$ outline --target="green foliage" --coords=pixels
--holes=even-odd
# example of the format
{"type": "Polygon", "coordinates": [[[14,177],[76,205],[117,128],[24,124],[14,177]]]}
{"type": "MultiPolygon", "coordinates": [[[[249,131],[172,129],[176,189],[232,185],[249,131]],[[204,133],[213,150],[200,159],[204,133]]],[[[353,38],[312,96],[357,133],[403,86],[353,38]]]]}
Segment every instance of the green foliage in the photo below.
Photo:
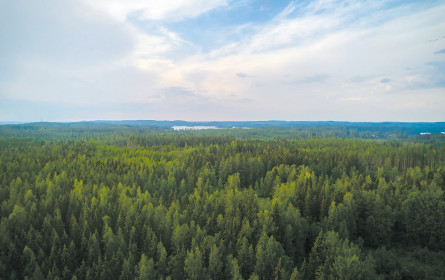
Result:
{"type": "Polygon", "coordinates": [[[188,133],[184,134],[142,130],[137,135],[132,129],[116,131],[88,131],[82,134],[82,130],[65,131],[44,140],[0,137],[0,279],[319,279],[444,279],[445,243],[445,150],[441,142],[399,141],[386,142],[345,139],[301,139],[293,140],[237,139],[233,137],[188,133]]]}
{"type": "Polygon", "coordinates": [[[305,272],[304,279],[376,279],[373,259],[369,257],[364,257],[358,246],[350,242],[346,239],[342,240],[336,232],[329,231],[325,233],[321,232],[316,240],[309,256],[308,264],[308,268],[305,272]]]}
{"type": "Polygon", "coordinates": [[[402,222],[406,230],[406,240],[411,243],[432,247],[436,247],[445,250],[445,207],[444,192],[435,186],[433,187],[429,186],[427,190],[422,192],[416,191],[409,194],[407,199],[402,202],[401,210],[402,222]]]}
{"type": "Polygon", "coordinates": [[[136,268],[138,279],[143,279],[152,280],[157,279],[157,274],[155,269],[154,264],[153,258],[147,259],[147,257],[143,253],[141,257],[141,258],[136,268]]]}

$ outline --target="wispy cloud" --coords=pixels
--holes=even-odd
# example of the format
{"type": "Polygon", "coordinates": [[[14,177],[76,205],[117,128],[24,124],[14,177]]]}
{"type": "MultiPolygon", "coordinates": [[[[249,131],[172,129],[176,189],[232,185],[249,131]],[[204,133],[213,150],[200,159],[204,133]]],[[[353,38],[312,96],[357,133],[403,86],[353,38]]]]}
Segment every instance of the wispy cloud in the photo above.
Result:
{"type": "Polygon", "coordinates": [[[255,78],[255,76],[246,74],[246,73],[239,72],[235,74],[237,76],[235,77],[242,78],[255,78]]]}
{"type": "MultiPolygon", "coordinates": [[[[221,0],[162,1],[74,0],[54,2],[17,0],[0,3],[0,27],[8,27],[8,32],[0,32],[1,51],[0,91],[0,109],[0,119],[11,118],[12,111],[1,104],[33,103],[72,104],[92,107],[106,104],[116,112],[120,104],[135,104],[135,110],[130,114],[123,108],[120,116],[135,118],[229,119],[394,120],[411,120],[413,115],[422,120],[442,120],[445,116],[443,108],[445,82],[442,77],[444,61],[443,38],[445,5],[434,2],[404,1],[359,1],[327,0],[276,2],[221,0]],[[263,16],[267,11],[274,11],[273,15],[263,16]],[[397,103],[396,110],[390,107],[397,103]]],[[[98,114],[106,115],[106,109],[102,107],[98,114]]]]}
{"type": "Polygon", "coordinates": [[[89,5],[97,10],[105,12],[114,17],[120,20],[125,20],[129,14],[137,12],[142,19],[155,20],[180,21],[184,19],[199,16],[199,15],[215,8],[228,5],[228,1],[224,0],[172,0],[156,1],[134,0],[125,1],[117,0],[98,0],[88,1],[84,0],[85,4],[89,5]]]}

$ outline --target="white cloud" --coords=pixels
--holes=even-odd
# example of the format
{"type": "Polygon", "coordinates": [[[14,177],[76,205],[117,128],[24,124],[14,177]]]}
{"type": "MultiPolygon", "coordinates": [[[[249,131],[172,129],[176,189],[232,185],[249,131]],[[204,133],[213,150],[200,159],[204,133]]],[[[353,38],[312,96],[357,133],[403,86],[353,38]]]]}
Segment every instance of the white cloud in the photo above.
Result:
{"type": "MultiPolygon", "coordinates": [[[[3,4],[3,15],[13,14],[0,20],[1,26],[9,25],[15,32],[0,32],[1,42],[7,42],[0,60],[8,62],[6,75],[0,71],[0,99],[12,99],[31,102],[48,102],[90,105],[113,104],[137,104],[139,110],[126,115],[137,118],[186,119],[277,119],[310,120],[438,120],[445,116],[439,104],[444,104],[444,90],[438,69],[444,65],[445,57],[434,53],[443,48],[445,5],[437,5],[429,9],[416,9],[408,5],[382,9],[383,1],[314,1],[305,7],[294,1],[272,20],[260,25],[245,24],[239,29],[241,40],[229,41],[223,46],[203,54],[193,41],[185,41],[181,34],[167,28],[164,22],[193,18],[211,10],[230,5],[229,1],[85,1],[85,5],[70,1],[55,5],[51,13],[35,0],[26,13],[16,7],[16,13],[11,13],[12,4],[3,4]],[[136,25],[127,19],[134,14],[142,25],[147,19],[149,26],[136,25]],[[34,26],[32,31],[22,26],[34,26]],[[24,25],[19,14],[28,16],[23,19],[24,25]]],[[[115,116],[126,117],[116,112],[115,116]]]]}
{"type": "Polygon", "coordinates": [[[130,13],[138,13],[141,19],[152,20],[156,20],[179,21],[188,18],[192,18],[211,10],[228,4],[226,0],[165,0],[161,1],[153,0],[128,0],[124,1],[118,0],[84,0],[86,4],[90,5],[96,9],[107,13],[120,20],[124,21],[130,13]]]}
{"type": "MultiPolygon", "coordinates": [[[[433,44],[427,40],[438,37],[445,28],[441,15],[445,12],[445,5],[426,10],[392,18],[379,24],[371,24],[380,21],[380,15],[371,15],[361,21],[360,29],[353,25],[344,25],[342,10],[327,16],[328,22],[336,22],[341,28],[325,31],[330,28],[321,22],[321,18],[310,16],[301,18],[287,19],[263,27],[247,41],[228,45],[208,55],[197,55],[182,63],[176,63],[173,68],[166,72],[164,84],[175,83],[200,90],[211,99],[233,104],[247,98],[254,100],[255,107],[244,107],[254,116],[261,116],[257,111],[287,115],[291,118],[304,119],[309,110],[324,110],[335,116],[332,107],[334,103],[337,110],[354,113],[367,112],[361,120],[378,120],[391,119],[391,113],[387,106],[396,102],[400,108],[422,109],[426,118],[432,114],[423,109],[422,102],[415,103],[415,99],[422,99],[420,91],[407,89],[407,85],[421,78],[408,73],[407,67],[420,67],[434,57],[434,52],[438,47],[438,43],[433,44]],[[188,79],[186,73],[206,71],[207,75],[198,85],[188,79]],[[248,73],[258,77],[255,81],[237,78],[235,73],[248,73]],[[318,83],[302,83],[309,77],[330,77],[318,83]],[[359,83],[351,83],[350,79],[357,76],[368,76],[372,78],[359,83]],[[389,110],[380,116],[371,114],[379,109],[389,110]],[[283,83],[286,75],[298,83],[283,83]],[[391,75],[391,82],[381,83],[382,78],[391,75]],[[305,26],[311,26],[313,32],[305,32],[305,26]],[[170,75],[175,79],[167,79],[170,75]],[[352,106],[361,110],[351,109],[352,106]],[[317,36],[311,35],[318,32],[317,36]],[[274,48],[268,48],[272,44],[274,48]]],[[[428,91],[429,105],[433,104],[434,97],[442,100],[443,90],[428,91]]],[[[361,5],[358,12],[368,8],[367,5],[361,5]]],[[[393,118],[399,114],[393,111],[393,118]]],[[[353,119],[361,117],[352,115],[353,119]]],[[[349,119],[344,114],[343,119],[349,119]]],[[[337,112],[338,117],[343,115],[337,112]]]]}

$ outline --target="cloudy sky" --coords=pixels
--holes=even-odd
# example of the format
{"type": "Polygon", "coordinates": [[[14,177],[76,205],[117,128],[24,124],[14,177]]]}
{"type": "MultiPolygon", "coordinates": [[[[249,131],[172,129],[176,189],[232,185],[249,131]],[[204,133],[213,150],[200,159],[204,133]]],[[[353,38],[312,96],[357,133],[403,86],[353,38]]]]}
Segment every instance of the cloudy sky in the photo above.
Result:
{"type": "Polygon", "coordinates": [[[335,120],[358,121],[445,121],[445,3],[441,1],[378,0],[366,1],[317,0],[311,1],[249,0],[15,0],[0,2],[0,121],[59,121],[141,119],[176,120],[335,120]]]}

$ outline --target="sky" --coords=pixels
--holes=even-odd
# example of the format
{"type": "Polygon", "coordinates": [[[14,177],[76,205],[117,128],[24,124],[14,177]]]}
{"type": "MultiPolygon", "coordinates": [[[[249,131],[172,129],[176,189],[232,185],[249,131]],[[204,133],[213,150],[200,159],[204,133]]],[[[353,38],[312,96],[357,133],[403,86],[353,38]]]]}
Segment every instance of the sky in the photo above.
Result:
{"type": "Polygon", "coordinates": [[[16,121],[20,122],[147,119],[154,120],[222,121],[247,120],[340,121],[445,121],[445,1],[375,0],[371,1],[316,0],[310,1],[250,0],[15,0],[0,2],[0,122],[16,121]]]}

